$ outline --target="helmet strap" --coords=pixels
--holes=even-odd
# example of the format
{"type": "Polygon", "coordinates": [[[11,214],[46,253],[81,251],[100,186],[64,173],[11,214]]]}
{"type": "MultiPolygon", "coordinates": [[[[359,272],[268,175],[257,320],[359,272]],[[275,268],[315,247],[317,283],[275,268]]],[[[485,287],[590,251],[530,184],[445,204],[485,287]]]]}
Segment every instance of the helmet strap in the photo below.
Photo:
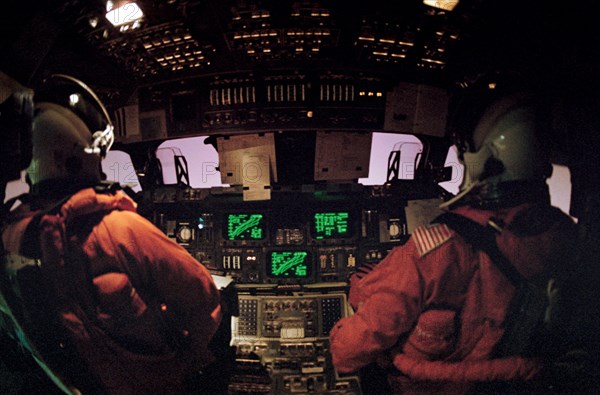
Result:
{"type": "Polygon", "coordinates": [[[533,203],[550,204],[549,189],[547,183],[542,180],[538,181],[532,180],[517,180],[502,182],[481,184],[470,192],[464,199],[464,203],[472,207],[482,209],[494,209],[518,206],[525,203],[533,203]]]}

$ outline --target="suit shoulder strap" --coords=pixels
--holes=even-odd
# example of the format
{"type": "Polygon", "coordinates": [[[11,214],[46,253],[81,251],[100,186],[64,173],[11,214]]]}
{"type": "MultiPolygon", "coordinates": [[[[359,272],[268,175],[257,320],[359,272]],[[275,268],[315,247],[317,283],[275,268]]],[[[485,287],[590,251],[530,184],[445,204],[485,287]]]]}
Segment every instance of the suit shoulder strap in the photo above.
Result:
{"type": "Polygon", "coordinates": [[[502,253],[499,249],[496,243],[496,234],[494,229],[489,226],[483,226],[463,216],[452,213],[444,213],[436,218],[433,222],[446,224],[452,229],[462,236],[466,241],[475,247],[485,252],[502,273],[510,280],[512,284],[518,287],[527,281],[518,271],[514,266],[502,253]]]}

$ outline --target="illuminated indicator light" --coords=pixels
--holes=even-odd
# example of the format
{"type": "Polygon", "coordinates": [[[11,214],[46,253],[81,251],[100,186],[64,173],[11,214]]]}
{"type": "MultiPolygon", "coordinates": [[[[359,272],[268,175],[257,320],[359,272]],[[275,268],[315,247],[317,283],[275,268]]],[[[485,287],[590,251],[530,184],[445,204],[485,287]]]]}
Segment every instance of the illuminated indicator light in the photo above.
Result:
{"type": "Polygon", "coordinates": [[[378,97],[382,97],[382,92],[377,92],[376,95],[378,97]]]}
{"type": "Polygon", "coordinates": [[[230,269],[231,267],[231,256],[227,255],[222,257],[222,262],[223,260],[222,265],[224,269],[230,269]]]}
{"type": "Polygon", "coordinates": [[[347,259],[347,267],[355,267],[356,265],[356,258],[352,255],[354,254],[349,254],[349,255],[347,259]]]}
{"type": "Polygon", "coordinates": [[[364,91],[360,91],[362,92],[359,92],[359,96],[365,96],[366,93],[364,91]]]}
{"type": "Polygon", "coordinates": [[[79,94],[71,94],[69,97],[69,102],[71,106],[74,106],[79,102],[80,98],[79,94]]]}
{"type": "Polygon", "coordinates": [[[494,82],[492,82],[488,84],[488,88],[491,89],[495,89],[496,87],[496,83],[494,82]]]}
{"type": "Polygon", "coordinates": [[[270,253],[270,267],[269,273],[270,277],[286,278],[303,278],[307,277],[309,273],[308,258],[308,252],[304,251],[284,251],[274,252],[276,251],[270,253]]]}
{"type": "Polygon", "coordinates": [[[375,38],[373,37],[363,37],[361,35],[358,39],[362,41],[375,41],[375,38]]]}
{"type": "Polygon", "coordinates": [[[392,57],[401,58],[405,58],[406,56],[407,55],[403,54],[392,53],[391,55],[392,57]]]}
{"type": "Polygon", "coordinates": [[[388,52],[373,52],[374,55],[381,56],[387,56],[388,54],[388,52]]]}
{"type": "Polygon", "coordinates": [[[307,116],[308,118],[312,118],[313,116],[313,111],[307,111],[307,116]]]}
{"type": "Polygon", "coordinates": [[[399,41],[398,44],[406,46],[414,46],[414,43],[410,42],[407,42],[399,41]]]}
{"type": "Polygon", "coordinates": [[[430,63],[441,64],[441,65],[445,64],[445,62],[433,59],[427,58],[422,58],[423,61],[430,63]]]}
{"type": "Polygon", "coordinates": [[[241,257],[237,255],[232,257],[232,265],[233,269],[241,269],[241,257]]]}
{"type": "Polygon", "coordinates": [[[385,39],[380,39],[379,41],[383,43],[388,43],[392,44],[395,43],[395,40],[385,39]]]}
{"type": "Polygon", "coordinates": [[[314,237],[317,239],[325,239],[349,236],[349,212],[325,212],[323,213],[315,213],[313,223],[314,237]]]}

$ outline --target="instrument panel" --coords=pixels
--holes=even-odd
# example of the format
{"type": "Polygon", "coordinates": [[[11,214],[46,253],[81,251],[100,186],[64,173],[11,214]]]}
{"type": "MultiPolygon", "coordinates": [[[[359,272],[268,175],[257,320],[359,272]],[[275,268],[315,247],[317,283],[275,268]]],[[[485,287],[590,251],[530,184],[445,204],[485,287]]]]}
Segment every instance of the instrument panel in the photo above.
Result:
{"type": "Polygon", "coordinates": [[[240,315],[232,321],[232,343],[237,349],[237,360],[242,363],[246,374],[234,375],[228,391],[233,394],[254,393],[268,393],[277,394],[288,393],[361,394],[358,378],[354,376],[340,377],[334,372],[329,351],[329,333],[337,321],[347,315],[345,294],[340,292],[324,294],[316,293],[283,296],[269,295],[239,295],[240,315]],[[263,378],[249,383],[247,377],[263,378]],[[269,372],[268,377],[260,372],[269,372]],[[261,382],[257,388],[257,381],[261,382]]]}
{"type": "Polygon", "coordinates": [[[186,249],[213,274],[234,278],[239,313],[231,322],[231,345],[236,351],[228,390],[228,394],[361,394],[360,379],[355,376],[340,376],[333,367],[329,348],[329,335],[336,322],[349,314],[346,296],[350,278],[361,265],[376,265],[395,247],[407,241],[415,214],[408,211],[410,207],[420,207],[419,211],[435,216],[435,212],[422,204],[411,204],[397,191],[388,193],[377,187],[365,187],[354,184],[345,191],[344,187],[327,184],[322,191],[312,187],[293,187],[289,190],[274,190],[269,201],[244,201],[241,188],[207,190],[171,187],[158,188],[151,192],[150,219],[171,239],[186,249]]]}
{"type": "Polygon", "coordinates": [[[193,202],[163,203],[154,214],[158,226],[172,239],[185,248],[214,274],[231,276],[239,284],[304,285],[318,283],[344,283],[362,262],[372,262],[375,257],[382,258],[390,249],[404,241],[408,237],[398,220],[402,208],[398,206],[393,214],[379,215],[379,211],[362,209],[353,200],[343,200],[335,203],[312,203],[293,208],[280,202],[253,203],[251,208],[232,207],[228,204],[193,202]]]}

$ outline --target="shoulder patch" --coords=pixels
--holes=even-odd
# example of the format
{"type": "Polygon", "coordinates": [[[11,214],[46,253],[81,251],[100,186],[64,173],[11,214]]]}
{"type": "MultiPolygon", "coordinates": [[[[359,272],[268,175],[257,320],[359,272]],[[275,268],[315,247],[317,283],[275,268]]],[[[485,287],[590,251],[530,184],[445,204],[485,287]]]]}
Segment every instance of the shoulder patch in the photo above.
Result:
{"type": "Polygon", "coordinates": [[[445,224],[433,224],[426,226],[420,226],[413,231],[412,238],[416,245],[419,255],[422,257],[443,244],[451,238],[453,233],[445,224]]]}

